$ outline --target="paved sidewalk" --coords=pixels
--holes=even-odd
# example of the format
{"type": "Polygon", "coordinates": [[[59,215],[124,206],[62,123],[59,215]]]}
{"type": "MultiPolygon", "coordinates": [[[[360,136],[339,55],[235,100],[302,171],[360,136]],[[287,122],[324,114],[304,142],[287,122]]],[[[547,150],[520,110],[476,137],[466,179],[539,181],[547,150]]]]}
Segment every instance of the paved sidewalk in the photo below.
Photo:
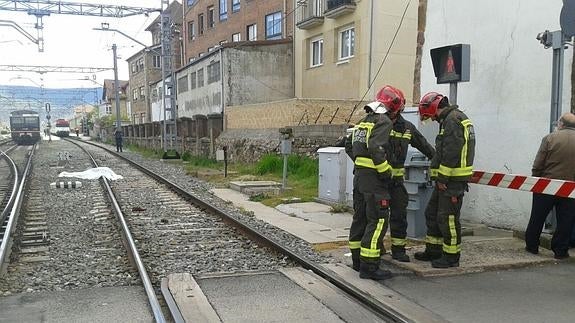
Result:
{"type": "MultiPolygon", "coordinates": [[[[410,240],[406,251],[411,257],[412,261],[408,263],[403,263],[392,260],[389,252],[383,256],[382,260],[393,268],[398,273],[409,273],[421,276],[448,276],[515,268],[555,262],[552,252],[542,248],[539,255],[534,255],[527,253],[523,250],[524,244],[522,240],[515,237],[512,231],[493,229],[489,228],[484,225],[467,223],[465,226],[470,235],[463,237],[462,254],[459,268],[439,269],[432,268],[429,262],[418,261],[413,258],[413,254],[424,249],[423,240],[410,240]]],[[[283,204],[274,208],[266,206],[258,202],[249,201],[248,195],[229,189],[213,189],[213,193],[217,196],[253,213],[255,217],[290,233],[312,244],[317,251],[325,251],[345,264],[351,264],[350,256],[347,242],[352,215],[348,213],[331,213],[329,205],[313,202],[283,204]]],[[[389,229],[384,242],[389,251],[389,229]]]]}
{"type": "Polygon", "coordinates": [[[255,217],[290,233],[310,243],[320,250],[334,246],[347,245],[348,234],[351,221],[351,214],[347,213],[339,214],[335,214],[329,213],[330,207],[319,203],[312,202],[288,204],[281,205],[276,208],[269,207],[257,202],[249,201],[249,196],[231,189],[213,189],[212,192],[217,196],[224,200],[232,202],[236,206],[253,212],[255,217]]]}

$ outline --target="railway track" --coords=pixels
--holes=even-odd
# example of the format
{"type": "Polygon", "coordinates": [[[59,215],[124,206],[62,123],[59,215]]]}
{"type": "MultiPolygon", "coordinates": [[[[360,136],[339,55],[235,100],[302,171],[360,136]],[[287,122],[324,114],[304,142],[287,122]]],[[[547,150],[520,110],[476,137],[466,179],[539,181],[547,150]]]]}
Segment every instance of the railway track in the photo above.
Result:
{"type": "MultiPolygon", "coordinates": [[[[191,192],[165,178],[161,175],[132,160],[122,158],[149,176],[154,178],[165,185],[180,197],[206,211],[229,223],[248,236],[285,258],[290,260],[284,264],[291,266],[295,264],[313,272],[320,277],[326,280],[356,300],[376,313],[383,319],[390,322],[409,322],[410,320],[390,307],[376,300],[350,284],[333,272],[319,265],[314,258],[313,252],[308,251],[301,253],[291,248],[288,243],[282,243],[273,233],[263,232],[257,227],[238,217],[238,214],[222,208],[210,198],[196,191],[191,192]]],[[[188,267],[187,272],[201,273],[206,267],[192,268],[188,267]]],[[[218,250],[229,250],[225,247],[225,241],[219,241],[217,246],[218,250]]],[[[231,248],[232,253],[237,250],[236,254],[245,253],[245,246],[239,250],[231,248]]],[[[168,197],[164,194],[175,197],[174,193],[160,192],[159,196],[168,197]]],[[[119,158],[119,155],[108,149],[108,152],[119,158]]],[[[200,255],[205,256],[205,250],[198,250],[200,255]]],[[[264,269],[260,263],[255,269],[260,270],[264,269]]],[[[237,271],[237,268],[229,268],[230,271],[237,271]]],[[[192,241],[202,241],[202,239],[196,240],[192,238],[192,241]]],[[[277,269],[281,267],[272,267],[271,269],[277,269]]],[[[255,246],[249,245],[253,248],[257,250],[255,246]]],[[[245,266],[241,269],[250,268],[245,266]]],[[[185,241],[190,241],[186,237],[185,241]]],[[[208,257],[213,254],[208,253],[208,257]]],[[[164,224],[168,224],[167,220],[164,224]]]]}
{"type": "Polygon", "coordinates": [[[182,176],[169,167],[158,166],[164,170],[151,170],[138,163],[121,158],[112,151],[106,151],[101,147],[78,142],[62,141],[43,148],[35,160],[28,196],[23,206],[25,216],[19,222],[15,248],[6,278],[0,282],[0,294],[9,295],[13,293],[62,290],[114,286],[131,286],[143,284],[155,322],[163,322],[172,317],[178,322],[181,318],[162,282],[169,275],[175,273],[192,273],[196,275],[215,275],[274,271],[300,267],[310,270],[374,313],[384,321],[407,322],[406,318],[357,289],[337,275],[318,264],[329,260],[317,254],[304,242],[284,232],[256,220],[210,194],[204,184],[182,176]],[[106,166],[125,178],[118,181],[83,180],[80,189],[56,189],[49,186],[55,181],[77,180],[56,177],[61,171],[81,171],[95,166],[86,152],[90,153],[98,166],[106,166]],[[108,189],[112,197],[105,196],[108,189]],[[61,156],[69,156],[64,161],[61,156]]]}

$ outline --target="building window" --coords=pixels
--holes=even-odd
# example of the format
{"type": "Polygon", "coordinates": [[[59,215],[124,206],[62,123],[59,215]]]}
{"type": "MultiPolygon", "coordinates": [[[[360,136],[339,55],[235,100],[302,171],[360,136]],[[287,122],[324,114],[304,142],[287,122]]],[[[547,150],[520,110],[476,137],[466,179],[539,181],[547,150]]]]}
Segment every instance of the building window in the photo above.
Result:
{"type": "Polygon", "coordinates": [[[240,0],[232,0],[232,12],[234,12],[234,13],[239,11],[240,9],[240,0]]]}
{"type": "Polygon", "coordinates": [[[195,40],[195,26],[194,21],[190,21],[188,24],[188,26],[189,40],[191,41],[195,40]]]}
{"type": "Polygon", "coordinates": [[[178,79],[177,85],[178,87],[178,92],[182,92],[181,93],[188,91],[188,76],[186,75],[178,79]]]}
{"type": "Polygon", "coordinates": [[[204,16],[203,14],[199,14],[198,17],[198,23],[199,35],[203,35],[204,33],[204,16]]]}
{"type": "Polygon", "coordinates": [[[232,42],[237,42],[241,41],[241,33],[236,33],[232,34],[232,42]]]}
{"type": "Polygon", "coordinates": [[[214,8],[215,7],[212,6],[208,7],[208,16],[207,20],[208,28],[213,28],[215,25],[214,12],[214,8]]]}
{"type": "Polygon", "coordinates": [[[280,39],[282,35],[282,16],[281,12],[277,12],[266,16],[266,39],[280,39]]]}
{"type": "Polygon", "coordinates": [[[256,24],[252,24],[247,26],[247,40],[250,41],[256,41],[257,39],[257,26],[256,24]]]}
{"type": "Polygon", "coordinates": [[[131,65],[131,70],[132,74],[138,73],[137,72],[137,66],[135,62],[132,62],[131,65]]]}
{"type": "Polygon", "coordinates": [[[197,82],[196,77],[196,72],[192,72],[190,75],[191,87],[191,89],[195,89],[197,86],[196,87],[197,82]]]}
{"type": "Polygon", "coordinates": [[[195,4],[194,3],[198,0],[187,0],[187,6],[191,6],[195,4]]]}
{"type": "Polygon", "coordinates": [[[350,58],[354,56],[355,42],[355,34],[354,27],[353,27],[340,31],[339,35],[339,59],[341,60],[350,58]]]}
{"type": "Polygon", "coordinates": [[[198,88],[203,86],[204,84],[204,73],[203,68],[202,68],[197,71],[197,86],[198,88]]]}
{"type": "Polygon", "coordinates": [[[311,40],[310,49],[310,67],[314,67],[319,66],[323,64],[323,38],[316,38],[311,40]]]}
{"type": "Polygon", "coordinates": [[[229,0],[219,0],[219,6],[220,10],[219,11],[220,17],[220,21],[222,21],[227,20],[228,16],[227,15],[227,1],[229,0]]]}
{"type": "Polygon", "coordinates": [[[139,59],[138,59],[137,63],[138,67],[138,71],[140,71],[144,70],[144,60],[145,59],[141,58],[139,59]]]}
{"type": "Polygon", "coordinates": [[[207,70],[208,77],[207,84],[210,84],[220,80],[220,62],[218,61],[208,65],[207,70]]]}
{"type": "Polygon", "coordinates": [[[153,67],[156,68],[161,68],[161,56],[158,55],[154,55],[153,58],[153,67]]]}
{"type": "Polygon", "coordinates": [[[140,96],[140,98],[143,98],[141,99],[145,98],[145,89],[143,86],[139,88],[140,96]]]}
{"type": "Polygon", "coordinates": [[[136,101],[138,98],[138,89],[134,89],[133,91],[132,89],[133,98],[132,96],[133,101],[136,101]]]}
{"type": "Polygon", "coordinates": [[[107,116],[108,115],[112,114],[112,106],[108,104],[106,104],[105,108],[107,116]]]}

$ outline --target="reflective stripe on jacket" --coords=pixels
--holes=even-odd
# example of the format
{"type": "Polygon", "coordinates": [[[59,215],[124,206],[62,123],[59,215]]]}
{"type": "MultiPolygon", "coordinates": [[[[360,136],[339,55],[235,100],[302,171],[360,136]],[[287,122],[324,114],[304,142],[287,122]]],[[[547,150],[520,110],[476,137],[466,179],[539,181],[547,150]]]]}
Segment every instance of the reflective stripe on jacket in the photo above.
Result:
{"type": "Polygon", "coordinates": [[[392,126],[391,120],[385,114],[380,114],[370,113],[354,127],[352,133],[346,142],[346,148],[351,149],[356,168],[367,168],[376,169],[378,173],[391,174],[391,168],[387,160],[387,155],[386,151],[389,150],[389,136],[392,126]]]}
{"type": "Polygon", "coordinates": [[[430,159],[432,159],[435,153],[435,149],[433,147],[417,129],[412,123],[406,120],[399,114],[393,124],[393,128],[390,134],[390,146],[392,158],[388,158],[392,168],[392,176],[395,178],[403,178],[404,174],[404,166],[408,151],[409,145],[417,149],[430,159]]]}
{"type": "Polygon", "coordinates": [[[475,134],[472,122],[468,119],[466,115],[455,106],[449,106],[442,111],[438,118],[440,125],[440,131],[436,138],[436,153],[431,163],[431,177],[441,182],[454,181],[469,181],[473,172],[473,164],[475,148],[475,134]]]}

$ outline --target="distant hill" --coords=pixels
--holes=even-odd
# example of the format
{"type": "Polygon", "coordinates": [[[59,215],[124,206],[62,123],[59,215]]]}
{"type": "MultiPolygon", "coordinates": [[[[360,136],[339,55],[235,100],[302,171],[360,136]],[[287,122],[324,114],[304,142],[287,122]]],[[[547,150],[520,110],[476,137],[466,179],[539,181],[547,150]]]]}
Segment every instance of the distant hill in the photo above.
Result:
{"type": "Polygon", "coordinates": [[[0,85],[0,121],[8,122],[10,112],[15,110],[24,109],[37,111],[42,115],[41,119],[45,120],[45,103],[49,103],[51,107],[51,115],[53,119],[58,118],[68,118],[72,116],[74,107],[84,104],[90,104],[94,105],[98,104],[102,96],[102,87],[86,88],[49,88],[41,89],[38,87],[0,85]]]}

